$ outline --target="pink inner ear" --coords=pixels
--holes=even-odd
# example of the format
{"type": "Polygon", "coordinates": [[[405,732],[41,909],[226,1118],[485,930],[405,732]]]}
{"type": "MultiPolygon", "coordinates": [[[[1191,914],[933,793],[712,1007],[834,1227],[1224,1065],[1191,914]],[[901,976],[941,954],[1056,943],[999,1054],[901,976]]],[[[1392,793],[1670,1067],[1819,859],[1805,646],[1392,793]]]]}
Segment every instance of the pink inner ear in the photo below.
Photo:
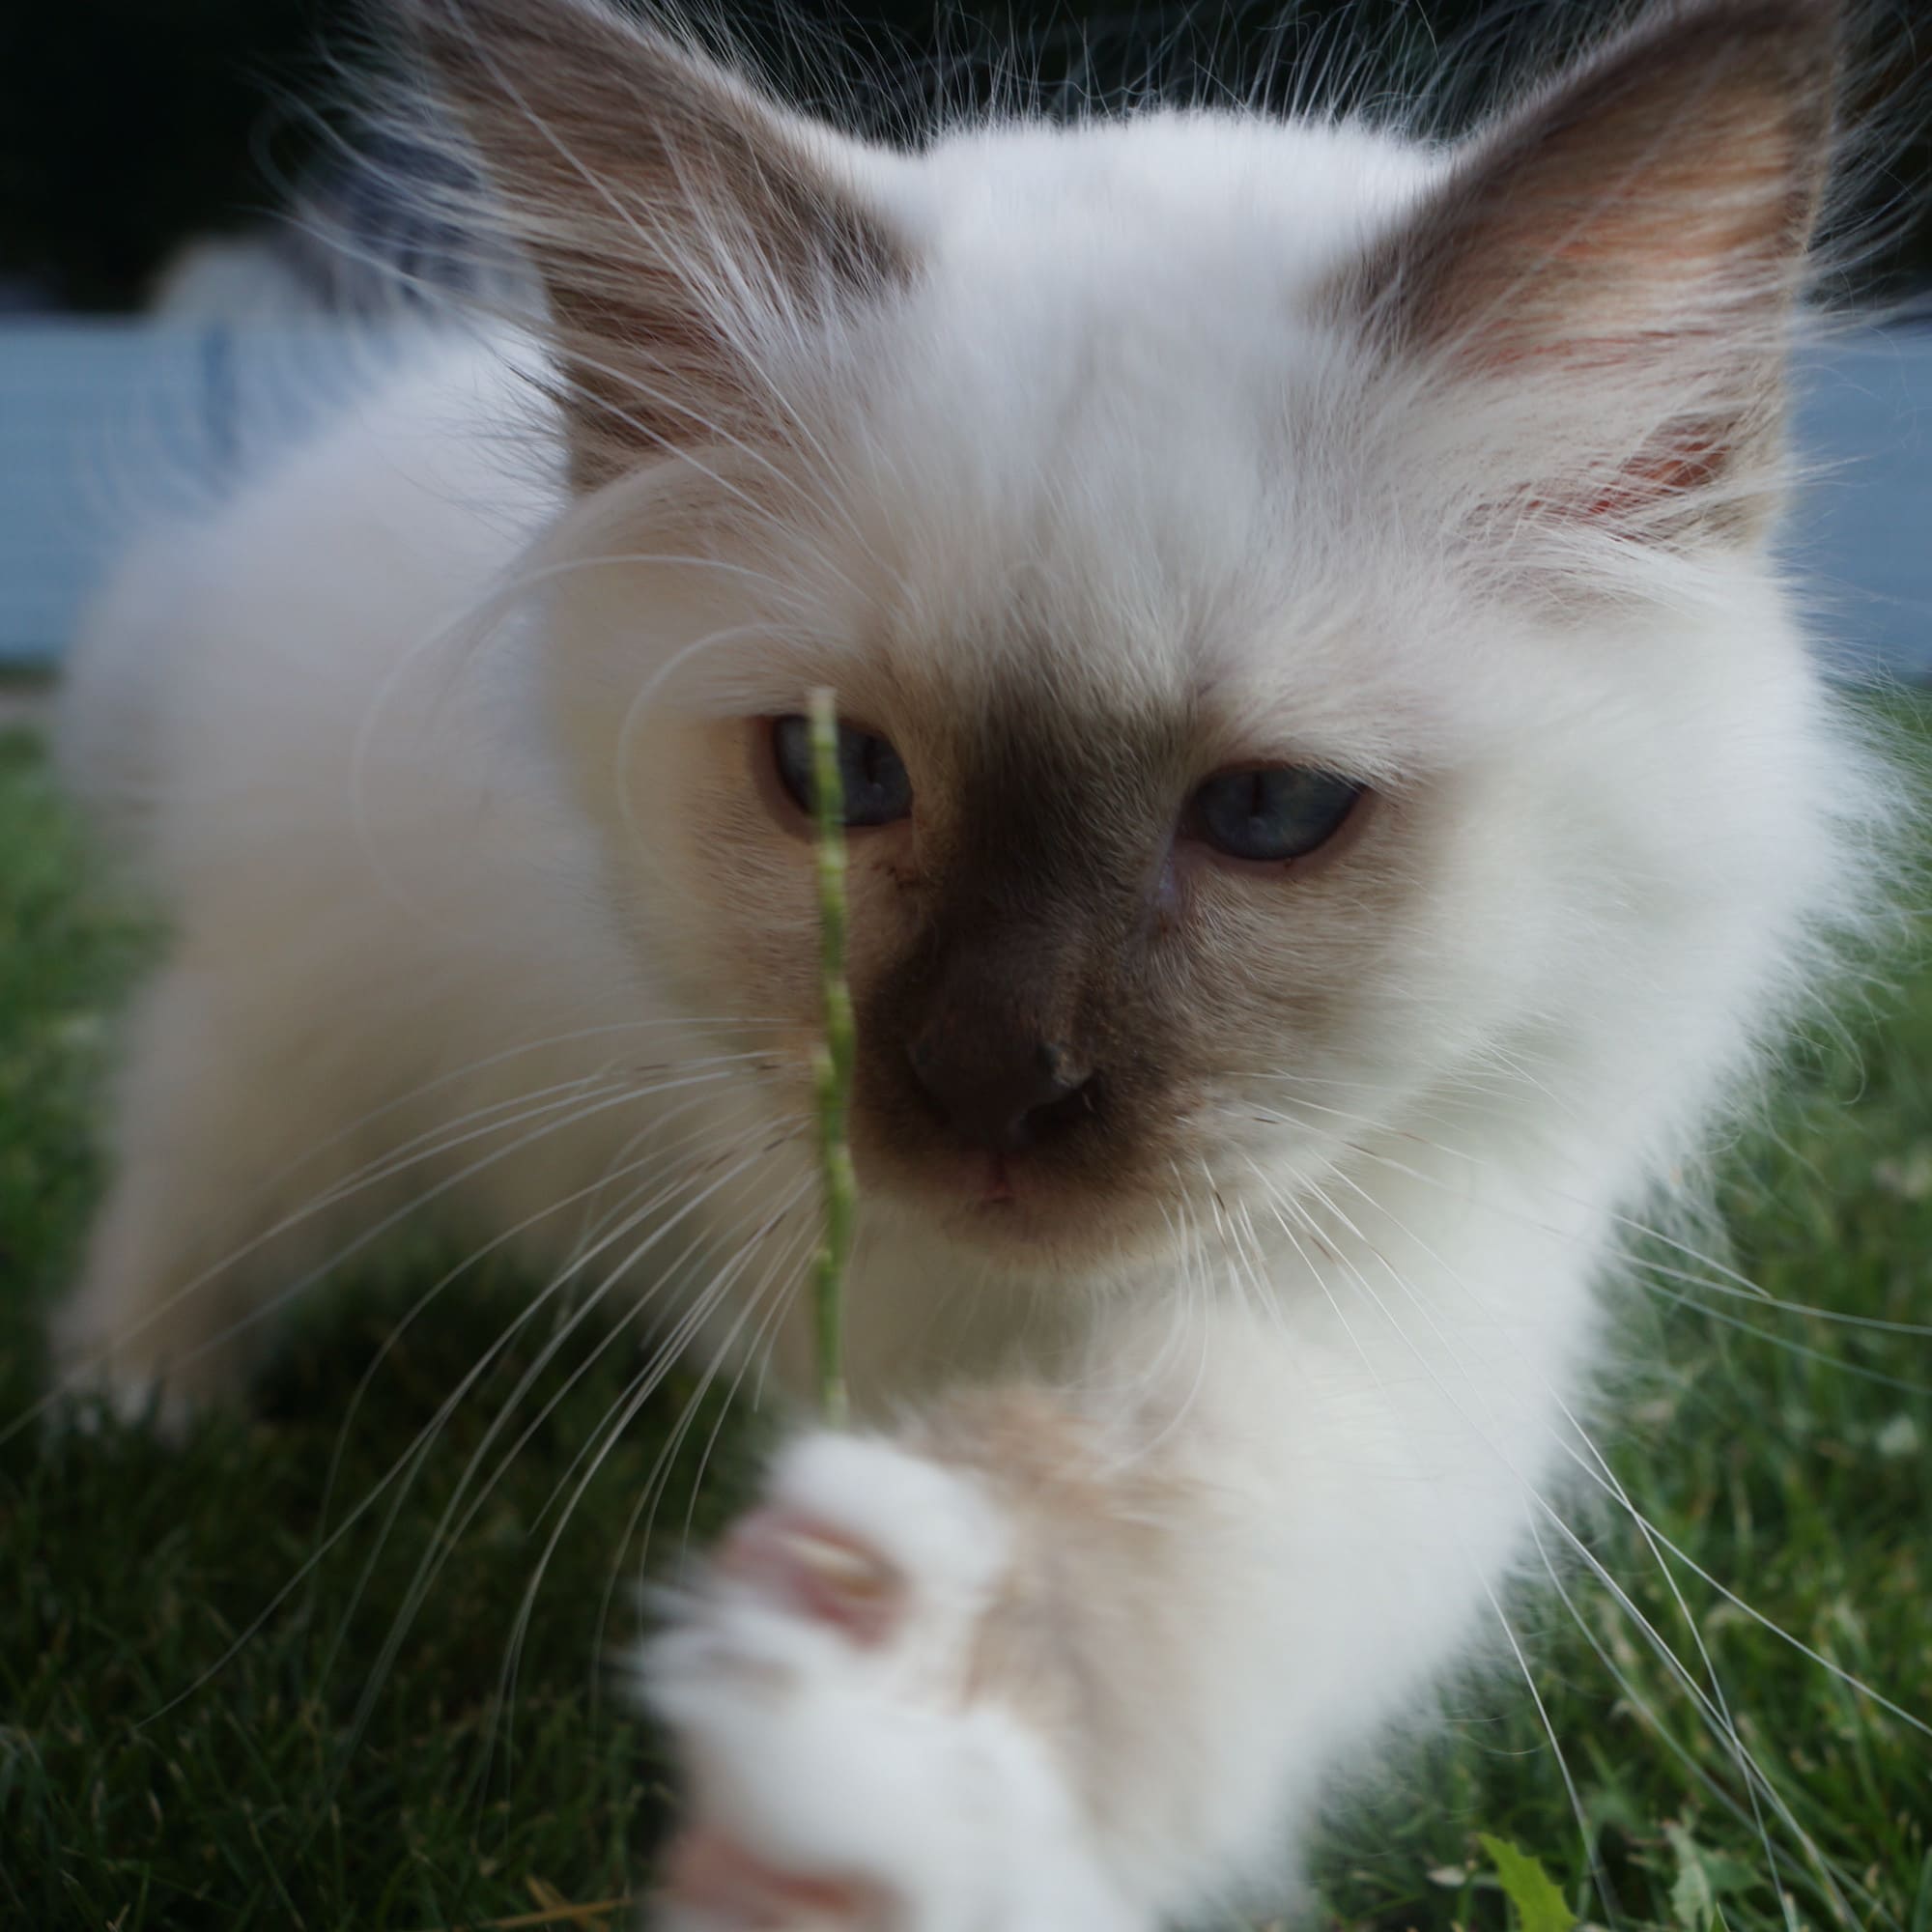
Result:
{"type": "Polygon", "coordinates": [[[717,1559],[722,1575],[771,1595],[801,1615],[840,1629],[853,1642],[869,1647],[885,1641],[900,1620],[905,1599],[904,1578],[882,1556],[849,1534],[794,1510],[769,1506],[741,1520],[727,1538],[717,1559]]]}
{"type": "Polygon", "coordinates": [[[1680,444],[1649,450],[1625,468],[1617,483],[1600,492],[1582,512],[1589,518],[1627,521],[1668,498],[1690,496],[1714,482],[1725,467],[1730,451],[1726,441],[1714,435],[1701,436],[1688,429],[1680,444]]]}
{"type": "Polygon", "coordinates": [[[1395,355],[1440,372],[1445,398],[1464,397],[1488,436],[1481,460],[1496,470],[1495,506],[1623,526],[1638,537],[1688,527],[1676,512],[1694,509],[1709,532],[1759,528],[1776,484],[1787,321],[1828,160],[1835,77],[1835,9],[1823,0],[1691,0],[1655,13],[1473,141],[1435,194],[1362,268],[1342,300],[1385,329],[1395,355]]]}

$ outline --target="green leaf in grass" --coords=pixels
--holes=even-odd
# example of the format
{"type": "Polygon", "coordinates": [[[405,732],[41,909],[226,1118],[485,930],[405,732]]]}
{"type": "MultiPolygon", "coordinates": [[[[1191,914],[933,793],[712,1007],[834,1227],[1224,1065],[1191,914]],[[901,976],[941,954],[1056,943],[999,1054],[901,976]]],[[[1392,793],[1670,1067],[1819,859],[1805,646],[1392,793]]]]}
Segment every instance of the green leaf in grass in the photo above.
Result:
{"type": "Polygon", "coordinates": [[[1521,1932],[1572,1932],[1577,1921],[1560,1889],[1533,1856],[1523,1853],[1511,1841],[1482,1833],[1478,1839],[1494,1868],[1498,1882],[1514,1907],[1521,1932]]]}

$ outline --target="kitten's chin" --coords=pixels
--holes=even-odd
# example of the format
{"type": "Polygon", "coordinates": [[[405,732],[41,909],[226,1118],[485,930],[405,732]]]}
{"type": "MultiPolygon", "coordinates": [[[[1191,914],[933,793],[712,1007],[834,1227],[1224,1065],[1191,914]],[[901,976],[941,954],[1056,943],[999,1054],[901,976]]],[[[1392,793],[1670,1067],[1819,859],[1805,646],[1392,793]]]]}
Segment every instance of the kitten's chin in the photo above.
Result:
{"type": "Polygon", "coordinates": [[[916,1173],[900,1162],[858,1162],[862,1190],[867,1198],[924,1234],[969,1253],[978,1264],[1014,1272],[1070,1277],[1112,1273],[1172,1247],[1170,1224],[1109,1189],[1103,1194],[1054,1170],[1054,1164],[1025,1156],[963,1152],[920,1163],[916,1173]]]}

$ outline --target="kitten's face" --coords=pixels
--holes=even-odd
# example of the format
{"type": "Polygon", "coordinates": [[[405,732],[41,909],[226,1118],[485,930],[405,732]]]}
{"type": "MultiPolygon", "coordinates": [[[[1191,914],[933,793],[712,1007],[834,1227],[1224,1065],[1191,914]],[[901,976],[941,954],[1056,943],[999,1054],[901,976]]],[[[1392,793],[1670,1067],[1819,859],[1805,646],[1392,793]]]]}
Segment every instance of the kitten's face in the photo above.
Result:
{"type": "Polygon", "coordinates": [[[1776,499],[1783,321],[1830,99],[1775,58],[1737,77],[1737,124],[1682,168],[1659,128],[1697,130],[1671,66],[1602,85],[1589,114],[1536,99],[1451,158],[1354,131],[1176,116],[1061,135],[1023,129],[888,157],[777,115],[685,56],[617,27],[544,99],[577,137],[554,150],[459,38],[440,56],[529,223],[551,297],[574,480],[587,492],[548,617],[572,777],[612,835],[613,876],[640,955],[682,1009],[771,1043],[750,1093],[797,1119],[820,1016],[812,848],[781,772],[787,720],[824,684],[905,796],[852,837],[850,975],[861,1033],[852,1137],[871,1211],[900,1213],[1014,1270],[1093,1271],[1314,1197],[1350,1141],[1441,1131],[1441,1104],[1495,1079],[1563,1105],[1566,1078],[1617,1132],[1619,1109],[1736,1039],[1712,1014],[1758,1008],[1795,908],[1829,897],[1806,872],[1830,858],[1762,749],[1809,757],[1787,700],[1806,684],[1756,538],[1776,499]],[[1270,772],[1352,803],[1286,862],[1216,849],[1204,786],[1270,772]],[[582,156],[637,197],[586,204],[582,156]]]}
{"type": "MultiPolygon", "coordinates": [[[[1411,801],[1363,788],[1319,850],[1282,864],[1226,855],[1202,832],[1195,798],[1232,764],[1277,770],[1295,751],[1186,698],[1157,709],[1020,683],[1000,692],[910,692],[895,679],[897,701],[868,704],[862,725],[895,746],[912,784],[907,818],[850,832],[851,976],[859,1032],[852,1136],[861,1183],[879,1206],[897,1206],[1009,1264],[1075,1269],[1186,1238],[1218,1183],[1226,1199],[1247,1197],[1262,1175],[1287,1183],[1284,1143],[1302,1141],[1312,1162],[1331,1140],[1321,1116],[1367,1099],[1386,1074],[1369,1038],[1401,967],[1386,957],[1417,898],[1411,801]]],[[[675,838],[679,885],[669,947],[692,1005],[729,989],[724,1011],[784,1020],[795,1104],[819,1018],[810,824],[784,784],[773,720],[761,716],[703,724],[658,723],[641,734],[691,808],[675,838]]]]}
{"type": "MultiPolygon", "coordinates": [[[[858,1071],[851,1131],[862,1185],[873,1208],[910,1215],[998,1266],[1081,1274],[1195,1240],[1221,1213],[1266,1212],[1459,1050],[1518,983],[1520,956],[1485,962],[1479,937],[1513,834],[1479,829],[1494,801],[1442,751],[1458,703],[1401,602],[1305,560],[1287,572],[1262,533],[1293,514],[1311,519],[1329,479],[1282,480],[1285,429],[1230,437],[1202,423],[1231,400],[1219,378],[1172,409],[1120,418],[1125,391],[1055,414],[1056,430],[977,497],[960,463],[907,427],[898,441],[929,452],[919,472],[848,465],[841,513],[802,533],[735,547],[720,568],[627,571],[572,612],[585,660],[604,664],[639,610],[677,613],[668,670],[621,746],[586,725],[580,759],[628,776],[625,831],[641,942],[689,1010],[782,1023],[781,1107],[799,1106],[820,1017],[811,828],[788,781],[790,719],[814,683],[835,685],[846,724],[889,770],[882,821],[849,833],[858,1071]]],[[[688,554],[703,536],[657,529],[612,547],[688,554]]]]}

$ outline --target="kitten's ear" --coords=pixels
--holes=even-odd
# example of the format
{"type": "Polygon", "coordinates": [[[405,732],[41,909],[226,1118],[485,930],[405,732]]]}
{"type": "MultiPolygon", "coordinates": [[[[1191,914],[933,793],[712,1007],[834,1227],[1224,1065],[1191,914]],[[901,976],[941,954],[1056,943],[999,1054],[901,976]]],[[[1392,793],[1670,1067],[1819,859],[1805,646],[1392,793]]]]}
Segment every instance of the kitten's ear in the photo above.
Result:
{"type": "Polygon", "coordinates": [[[1775,501],[1790,318],[1829,165],[1838,62],[1837,0],[1680,0],[1659,8],[1469,143],[1446,181],[1352,278],[1343,299],[1358,319],[1366,312],[1400,357],[1471,385],[1467,397],[1495,426],[1498,459],[1520,464],[1516,508],[1613,522],[1626,534],[1676,541],[1756,535],[1775,501]]]}
{"type": "Polygon", "coordinates": [[[779,349],[808,342],[909,277],[910,249],[863,200],[838,135],[781,112],[720,67],[595,0],[398,0],[411,36],[490,178],[503,223],[542,274],[565,384],[577,480],[592,486],[656,453],[703,442],[782,437],[786,413],[770,370],[779,349]]]}

